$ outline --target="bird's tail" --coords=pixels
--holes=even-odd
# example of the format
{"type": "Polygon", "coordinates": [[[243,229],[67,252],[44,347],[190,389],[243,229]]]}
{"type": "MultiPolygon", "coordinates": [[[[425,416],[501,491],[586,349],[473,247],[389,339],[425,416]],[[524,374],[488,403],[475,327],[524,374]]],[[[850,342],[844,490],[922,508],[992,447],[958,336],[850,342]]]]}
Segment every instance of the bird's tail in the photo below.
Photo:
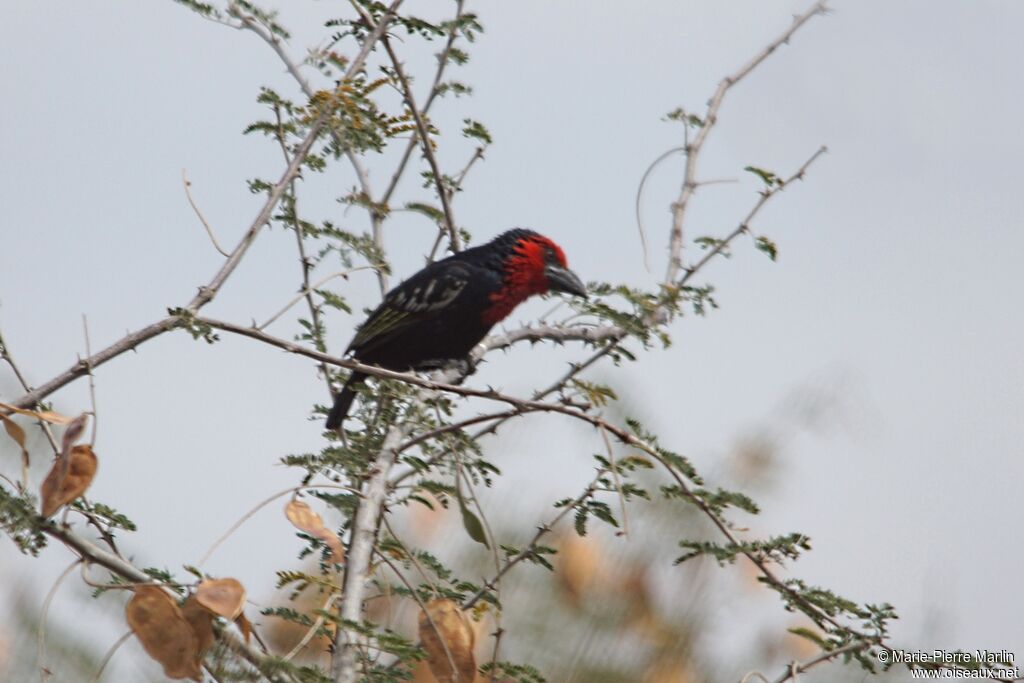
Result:
{"type": "Polygon", "coordinates": [[[358,386],[363,383],[367,375],[360,372],[353,372],[341,390],[335,397],[334,404],[328,415],[325,426],[329,430],[335,430],[339,428],[346,417],[355,397],[358,386]]]}

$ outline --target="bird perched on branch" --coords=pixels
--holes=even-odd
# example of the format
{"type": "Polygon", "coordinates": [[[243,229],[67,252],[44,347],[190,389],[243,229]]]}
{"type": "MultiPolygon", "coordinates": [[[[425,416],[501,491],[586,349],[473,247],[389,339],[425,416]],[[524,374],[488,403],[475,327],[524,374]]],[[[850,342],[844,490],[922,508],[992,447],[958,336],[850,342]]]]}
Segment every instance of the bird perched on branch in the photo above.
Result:
{"type": "MultiPolygon", "coordinates": [[[[381,303],[360,327],[345,353],[363,363],[397,371],[437,368],[456,362],[468,362],[469,354],[495,324],[507,317],[515,307],[531,296],[551,291],[568,293],[586,298],[586,288],[578,276],[569,269],[562,249],[551,240],[531,230],[513,229],[480,246],[470,248],[427,266],[388,292],[381,303]]],[[[354,371],[335,400],[326,422],[327,429],[337,429],[347,415],[357,388],[368,375],[354,371]]]]}

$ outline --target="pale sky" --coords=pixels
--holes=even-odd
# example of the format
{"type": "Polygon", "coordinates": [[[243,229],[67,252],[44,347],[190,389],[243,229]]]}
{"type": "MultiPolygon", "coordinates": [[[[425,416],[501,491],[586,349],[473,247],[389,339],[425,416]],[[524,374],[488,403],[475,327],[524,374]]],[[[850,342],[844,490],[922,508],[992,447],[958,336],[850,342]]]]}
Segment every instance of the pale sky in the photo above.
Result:
{"type": "MultiPolygon", "coordinates": [[[[787,443],[784,480],[763,503],[756,529],[767,534],[803,530],[816,541],[793,574],[860,600],[897,605],[896,638],[921,648],[1008,649],[1023,658],[1019,484],[1024,478],[1024,337],[1020,174],[1024,5],[1006,0],[884,2],[836,0],[832,15],[815,20],[729,96],[702,160],[701,177],[740,181],[701,189],[689,218],[690,236],[730,231],[756,199],[757,181],[741,171],[749,163],[788,174],[823,143],[831,152],[764,211],[755,227],[780,245],[774,265],[747,243],[705,272],[722,307],[705,319],[687,318],[674,325],[675,346],[597,376],[623,385],[664,441],[706,470],[743,435],[775,422],[797,396],[825,394],[832,402],[821,429],[804,430],[787,443]]],[[[275,145],[239,133],[264,112],[254,99],[262,83],[295,94],[275,55],[254,36],[208,23],[173,3],[6,3],[0,38],[5,107],[0,108],[0,328],[31,382],[45,382],[84,353],[80,315],[87,314],[94,350],[186,303],[221,261],[185,201],[180,173],[187,168],[197,200],[224,244],[233,244],[260,208],[244,181],[256,175],[276,178],[282,166],[275,145]]],[[[660,119],[677,105],[699,112],[717,81],[768,42],[807,2],[489,2],[476,5],[486,29],[458,77],[474,86],[475,97],[444,102],[437,110],[443,167],[459,168],[467,155],[457,127],[464,116],[484,121],[496,140],[455,203],[456,218],[481,240],[512,226],[531,226],[557,239],[582,278],[650,286],[663,271],[669,212],[681,178],[681,158],[660,165],[644,193],[643,216],[651,247],[652,273],[645,272],[633,210],[638,180],[653,159],[680,142],[680,129],[660,119]]],[[[145,564],[175,567],[196,560],[231,522],[262,497],[296,484],[297,476],[274,463],[283,454],[319,449],[319,425],[305,421],[310,404],[326,398],[310,363],[234,338],[209,347],[176,332],[102,367],[98,373],[100,471],[91,495],[129,513],[142,529],[125,544],[145,564]]],[[[268,317],[294,293],[299,281],[291,234],[265,232],[208,313],[241,323],[268,317]]],[[[552,499],[578,490],[587,473],[572,430],[532,437],[524,426],[505,438],[499,462],[509,473],[501,485],[552,499]],[[536,480],[542,465],[557,474],[536,480]]],[[[282,516],[268,513],[244,529],[209,566],[265,586],[283,552],[266,539],[293,539],[282,516]]],[[[522,347],[486,366],[470,381],[524,395],[559,372],[569,354],[522,347]]],[[[396,218],[386,241],[399,275],[412,272],[433,235],[421,218],[396,218]]],[[[4,575],[32,574],[39,594],[72,558],[56,547],[38,562],[20,558],[5,541],[0,560],[4,575]]],[[[343,217],[331,198],[355,181],[341,165],[329,180],[312,180],[307,210],[359,227],[358,211],[343,217]]],[[[298,56],[334,5],[291,2],[282,15],[298,56]]],[[[58,409],[73,413],[88,407],[87,385],[80,381],[53,396],[58,409]]],[[[370,275],[342,285],[363,306],[376,301],[370,275]]],[[[356,319],[332,319],[334,352],[343,350],[356,319]]],[[[517,310],[511,323],[536,317],[551,305],[539,301],[517,310]]],[[[428,197],[412,179],[403,186],[407,198],[428,197]]],[[[0,396],[12,396],[11,379],[1,369],[0,396]]],[[[13,467],[15,452],[4,442],[1,462],[13,467]]],[[[271,331],[289,337],[295,328],[282,321],[271,331]]],[[[373,177],[378,188],[389,177],[383,164],[373,177]]]]}

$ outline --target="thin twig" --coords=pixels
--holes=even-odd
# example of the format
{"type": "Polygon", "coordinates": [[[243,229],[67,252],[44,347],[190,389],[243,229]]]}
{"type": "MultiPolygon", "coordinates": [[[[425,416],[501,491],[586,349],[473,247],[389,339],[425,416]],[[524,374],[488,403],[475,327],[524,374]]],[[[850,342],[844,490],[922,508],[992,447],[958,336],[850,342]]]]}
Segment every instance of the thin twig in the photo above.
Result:
{"type": "Polygon", "coordinates": [[[82,318],[83,332],[86,351],[86,358],[85,362],[90,394],[90,399],[92,411],[90,446],[95,447],[97,432],[98,416],[94,376],[91,364],[88,359],[92,356],[90,340],[87,317],[83,313],[82,318]]]}
{"type": "MultiPolygon", "coordinates": [[[[464,0],[457,0],[456,15],[452,23],[445,46],[438,56],[438,64],[430,90],[421,112],[424,117],[428,116],[433,104],[441,91],[441,83],[450,58],[451,51],[457,37],[457,28],[463,14],[464,0]]],[[[418,136],[413,135],[410,139],[394,172],[388,186],[381,199],[381,204],[388,205],[404,173],[413,152],[419,143],[418,136]]]]}
{"type": "Polygon", "coordinates": [[[449,194],[444,185],[444,179],[435,155],[429,132],[422,113],[418,108],[409,82],[405,74],[400,61],[392,47],[389,39],[385,36],[381,41],[391,60],[394,71],[399,80],[403,97],[415,122],[423,153],[430,167],[444,216],[446,226],[449,236],[450,247],[452,252],[461,252],[461,243],[449,199],[449,194]]]}
{"type": "Polygon", "coordinates": [[[203,226],[208,236],[216,250],[222,255],[227,258],[231,255],[221,247],[212,229],[194,199],[190,189],[191,183],[187,177],[185,169],[182,169],[182,176],[183,184],[187,199],[190,205],[203,226]]]}
{"type": "Polygon", "coordinates": [[[325,614],[332,607],[334,602],[340,595],[340,591],[333,591],[329,595],[322,608],[321,613],[297,644],[283,657],[283,661],[289,661],[301,651],[309,643],[326,620],[325,614]]]}
{"type": "MultiPolygon", "coordinates": [[[[8,346],[1,333],[0,336],[0,356],[10,367],[22,389],[27,392],[31,392],[32,389],[21,372],[12,355],[8,346]]],[[[55,456],[60,454],[60,448],[51,428],[49,424],[45,420],[39,419],[37,421],[48,441],[55,456]]],[[[32,404],[17,407],[28,409],[33,407],[41,409],[41,407],[37,401],[32,404]]],[[[27,470],[25,476],[27,481],[27,470]]]]}
{"type": "Polygon", "coordinates": [[[132,636],[133,632],[129,630],[120,637],[107,651],[101,660],[99,665],[95,673],[90,679],[90,683],[98,683],[106,667],[109,663],[113,656],[124,643],[132,636]]]}
{"type": "Polygon", "coordinates": [[[438,637],[446,656],[451,671],[458,671],[458,667],[450,650],[442,631],[438,628],[436,623],[416,590],[386,554],[375,548],[374,552],[395,574],[398,578],[405,586],[419,607],[422,613],[426,618],[430,626],[434,631],[438,637]]]}
{"type": "Polygon", "coordinates": [[[59,575],[45,597],[37,629],[37,665],[42,683],[46,683],[46,677],[51,674],[45,665],[46,625],[49,609],[56,594],[63,582],[78,565],[82,563],[82,559],[76,559],[59,575]]]}
{"type": "Polygon", "coordinates": [[[439,588],[436,582],[431,578],[422,565],[408,547],[395,532],[388,519],[388,515],[382,515],[381,520],[388,533],[399,546],[421,576],[424,582],[430,584],[431,590],[438,594],[439,588]]]}
{"type": "Polygon", "coordinates": [[[508,558],[497,573],[491,579],[484,581],[480,589],[461,604],[464,610],[471,609],[489,590],[493,590],[500,581],[502,577],[516,565],[534,554],[540,541],[546,534],[550,533],[567,514],[593,495],[597,488],[598,481],[605,471],[602,467],[598,471],[594,478],[581,494],[562,508],[560,512],[549,521],[538,526],[537,531],[525,547],[518,553],[508,558]]]}
{"type": "Polygon", "coordinates": [[[643,224],[641,208],[643,191],[650,176],[656,167],[676,153],[685,153],[687,149],[686,145],[670,149],[658,156],[647,168],[643,174],[637,188],[635,199],[635,214],[638,231],[642,249],[645,270],[650,271],[649,254],[648,243],[646,237],[646,232],[643,224]]]}
{"type": "Polygon", "coordinates": [[[597,428],[604,443],[610,464],[610,468],[620,506],[622,521],[622,535],[628,536],[629,531],[628,526],[628,521],[626,499],[622,489],[622,485],[615,459],[613,447],[608,437],[606,430],[602,426],[597,428]]]}
{"type": "Polygon", "coordinates": [[[275,313],[256,329],[263,330],[275,322],[285,313],[297,303],[310,295],[325,284],[330,281],[337,278],[342,278],[347,279],[350,274],[363,270],[376,269],[375,265],[357,267],[344,271],[337,272],[327,276],[312,284],[306,282],[304,288],[296,295],[283,307],[275,313]]]}
{"type": "Polygon", "coordinates": [[[245,513],[222,534],[208,549],[196,566],[201,568],[219,547],[246,522],[262,509],[274,501],[286,495],[305,490],[326,489],[341,489],[359,496],[358,491],[350,487],[336,484],[307,484],[288,488],[273,494],[260,502],[245,513]]]}

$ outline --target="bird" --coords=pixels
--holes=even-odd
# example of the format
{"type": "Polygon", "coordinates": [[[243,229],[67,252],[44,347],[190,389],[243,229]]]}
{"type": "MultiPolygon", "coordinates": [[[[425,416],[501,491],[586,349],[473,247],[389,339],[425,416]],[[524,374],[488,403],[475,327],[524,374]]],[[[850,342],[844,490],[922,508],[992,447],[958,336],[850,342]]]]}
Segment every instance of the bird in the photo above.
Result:
{"type": "MultiPolygon", "coordinates": [[[[586,298],[587,290],[580,278],[568,266],[564,252],[554,241],[532,230],[517,228],[504,232],[485,244],[469,248],[428,265],[389,291],[359,327],[344,354],[362,363],[396,371],[435,369],[457,363],[468,369],[470,352],[497,323],[504,319],[521,303],[531,296],[559,292],[586,298]]],[[[366,373],[354,371],[337,394],[326,421],[327,430],[337,430],[346,418],[359,386],[367,377],[366,373]]]]}

